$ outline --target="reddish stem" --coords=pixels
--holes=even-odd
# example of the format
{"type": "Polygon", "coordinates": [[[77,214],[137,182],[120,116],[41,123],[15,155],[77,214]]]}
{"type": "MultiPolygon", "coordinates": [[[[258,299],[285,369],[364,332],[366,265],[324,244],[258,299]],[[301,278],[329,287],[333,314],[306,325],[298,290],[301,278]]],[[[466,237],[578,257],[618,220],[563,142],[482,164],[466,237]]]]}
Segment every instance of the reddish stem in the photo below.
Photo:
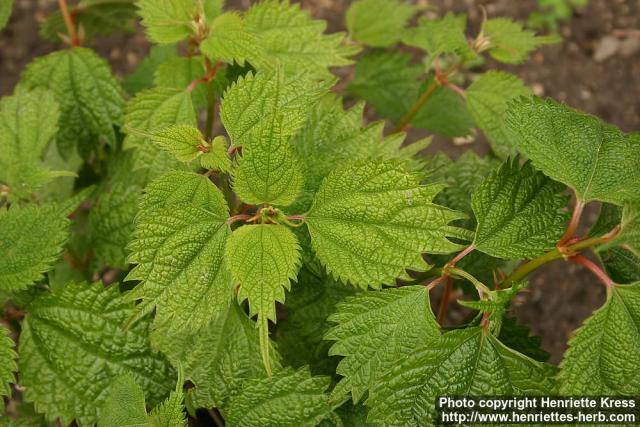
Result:
{"type": "Polygon", "coordinates": [[[437,320],[438,324],[443,325],[446,319],[450,302],[453,283],[452,279],[449,277],[447,277],[446,283],[440,304],[437,316],[437,320]]]}
{"type": "Polygon", "coordinates": [[[581,255],[575,255],[570,258],[570,261],[585,267],[597,276],[600,281],[607,287],[612,287],[616,284],[599,266],[589,259],[581,255]]]}
{"type": "Polygon", "coordinates": [[[58,0],[59,7],[63,17],[67,30],[70,40],[71,46],[80,46],[81,43],[77,33],[74,20],[72,15],[69,10],[66,0],[58,0]]]}
{"type": "Polygon", "coordinates": [[[235,222],[242,221],[246,221],[252,218],[252,216],[247,214],[239,214],[237,215],[231,216],[231,217],[227,219],[226,223],[228,224],[232,224],[235,222]]]}
{"type": "Polygon", "coordinates": [[[564,234],[559,241],[556,246],[559,248],[564,247],[569,241],[573,239],[576,230],[578,226],[585,206],[584,202],[577,200],[575,206],[571,219],[564,234]]]}
{"type": "Polygon", "coordinates": [[[475,250],[475,245],[471,245],[469,246],[459,253],[450,261],[447,264],[448,267],[455,267],[456,263],[460,261],[463,258],[470,253],[475,250]]]}

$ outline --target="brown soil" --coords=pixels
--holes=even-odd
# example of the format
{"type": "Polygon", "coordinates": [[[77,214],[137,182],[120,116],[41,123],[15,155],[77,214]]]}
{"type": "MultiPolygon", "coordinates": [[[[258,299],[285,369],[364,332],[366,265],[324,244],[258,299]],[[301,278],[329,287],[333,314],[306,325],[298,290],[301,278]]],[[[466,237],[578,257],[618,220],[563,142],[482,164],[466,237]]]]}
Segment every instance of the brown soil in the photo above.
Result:
{"type": "MultiPolygon", "coordinates": [[[[640,3],[636,0],[591,0],[588,6],[578,11],[570,22],[561,25],[560,31],[564,39],[561,44],[546,47],[532,57],[531,61],[521,66],[513,67],[497,66],[516,73],[531,86],[538,95],[550,96],[598,116],[628,131],[638,130],[640,126],[640,29],[640,3]]],[[[604,301],[604,290],[591,274],[578,267],[559,261],[545,267],[531,277],[530,291],[516,301],[514,311],[523,322],[531,326],[534,333],[543,336],[543,347],[552,354],[552,361],[556,362],[560,360],[571,332],[604,301]]],[[[0,95],[8,95],[19,78],[21,70],[35,57],[59,48],[60,45],[43,41],[37,35],[38,25],[47,12],[56,8],[56,0],[16,0],[16,6],[9,25],[0,35],[0,95]]],[[[444,11],[450,10],[468,13],[471,34],[476,33],[481,21],[481,4],[485,7],[489,16],[507,16],[523,20],[535,6],[535,1],[487,0],[434,0],[429,3],[439,6],[444,11]]],[[[131,71],[148,49],[148,45],[140,31],[136,33],[101,38],[92,46],[111,63],[117,75],[121,76],[131,71]]],[[[344,11],[350,0],[306,0],[303,5],[316,17],[328,19],[330,31],[343,29],[344,11]]],[[[430,150],[442,150],[455,157],[470,147],[457,146],[448,140],[436,138],[430,150]]],[[[486,151],[486,143],[480,138],[470,146],[481,153],[486,151]]],[[[234,0],[229,2],[236,8],[244,9],[252,2],[247,0],[234,0]]],[[[410,138],[415,139],[423,134],[418,131],[410,131],[410,138]]],[[[593,221],[597,210],[589,211],[588,220],[593,221]]],[[[497,67],[492,62],[488,67],[497,67]]]]}

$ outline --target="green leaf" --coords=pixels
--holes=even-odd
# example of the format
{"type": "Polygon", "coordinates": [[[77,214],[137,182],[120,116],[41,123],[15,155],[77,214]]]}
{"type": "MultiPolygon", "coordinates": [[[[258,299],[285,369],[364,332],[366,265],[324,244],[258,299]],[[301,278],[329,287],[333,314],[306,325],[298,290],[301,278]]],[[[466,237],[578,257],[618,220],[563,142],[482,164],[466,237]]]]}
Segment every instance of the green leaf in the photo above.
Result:
{"type": "Polygon", "coordinates": [[[56,134],[59,116],[59,107],[51,91],[36,90],[32,92],[22,91],[13,96],[5,97],[0,100],[0,167],[0,181],[8,186],[10,194],[16,198],[26,198],[33,192],[56,176],[57,172],[49,171],[42,159],[49,143],[56,134]]]}
{"type": "Polygon", "coordinates": [[[183,402],[184,400],[184,394],[181,388],[183,384],[178,384],[179,390],[171,393],[168,398],[155,408],[152,411],[149,416],[149,423],[150,427],[187,427],[187,421],[183,402]]]}
{"type": "Polygon", "coordinates": [[[62,248],[69,235],[68,230],[69,222],[54,204],[41,206],[27,205],[21,208],[14,204],[10,209],[0,208],[0,289],[7,291],[15,291],[20,290],[43,278],[43,273],[47,272],[56,261],[62,252],[62,248]]]}
{"type": "Polygon", "coordinates": [[[188,125],[173,125],[165,128],[154,130],[147,132],[134,129],[129,129],[130,133],[142,138],[146,138],[151,141],[158,144],[161,148],[174,155],[178,161],[185,162],[189,162],[193,160],[208,149],[208,144],[199,130],[195,127],[188,125]]]}
{"type": "Polygon", "coordinates": [[[329,89],[330,85],[326,83],[317,83],[310,80],[307,75],[300,75],[292,77],[285,76],[280,68],[273,72],[260,72],[256,74],[250,73],[242,77],[227,90],[221,103],[220,116],[233,144],[237,146],[249,145],[261,129],[261,124],[271,122],[277,117],[281,118],[281,130],[283,138],[292,137],[305,122],[309,113],[313,108],[315,104],[329,89]]]}
{"type": "MultiPolygon", "coordinates": [[[[438,86],[434,91],[427,103],[420,108],[410,123],[414,127],[425,129],[443,136],[450,137],[464,137],[471,134],[474,127],[474,121],[468,110],[467,105],[463,97],[449,88],[444,86],[438,86]]],[[[433,83],[433,78],[428,78],[416,93],[412,94],[414,101],[417,101],[418,96],[427,90],[428,86],[433,83]]]]}
{"type": "Polygon", "coordinates": [[[620,245],[634,253],[636,256],[640,256],[640,205],[633,205],[629,204],[624,206],[622,213],[621,224],[620,222],[621,228],[619,233],[611,243],[612,245],[615,244],[620,245]]]}
{"type": "Polygon", "coordinates": [[[50,421],[60,418],[62,424],[67,425],[74,419],[82,426],[96,424],[99,409],[106,398],[106,391],[113,380],[124,373],[131,374],[142,387],[151,404],[156,403],[170,390],[174,382],[173,373],[165,359],[150,349],[148,342],[148,321],[144,320],[128,330],[123,330],[122,325],[132,312],[133,304],[126,302],[124,297],[120,295],[117,286],[106,288],[100,283],[92,285],[70,283],[63,288],[40,296],[29,307],[29,313],[24,320],[19,349],[19,365],[22,385],[26,387],[25,398],[35,404],[37,410],[45,414],[50,421]]]}
{"type": "Polygon", "coordinates": [[[353,62],[347,58],[359,52],[358,46],[346,46],[342,44],[344,39],[344,33],[323,34],[326,28],[326,21],[312,19],[307,12],[302,10],[299,4],[290,4],[288,0],[266,0],[254,4],[245,14],[244,19],[247,30],[255,35],[255,39],[260,53],[256,58],[247,58],[259,70],[272,70],[281,64],[287,74],[292,75],[305,72],[314,77],[325,78],[331,77],[328,67],[348,66],[353,62]]]}
{"type": "Polygon", "coordinates": [[[261,64],[265,62],[261,48],[258,45],[257,35],[249,29],[240,15],[235,12],[227,12],[217,17],[212,21],[210,30],[206,39],[202,42],[201,47],[202,52],[212,59],[224,61],[228,63],[235,62],[243,66],[246,61],[250,61],[253,65],[261,64]]]}
{"type": "Polygon", "coordinates": [[[123,87],[127,93],[134,95],[143,90],[151,88],[154,84],[154,75],[160,65],[176,57],[176,47],[172,45],[160,45],[156,46],[152,46],[147,56],[143,58],[135,70],[126,76],[122,83],[123,87]]]}
{"type": "Polygon", "coordinates": [[[218,170],[226,173],[231,171],[231,160],[228,152],[229,144],[226,138],[222,136],[216,136],[208,146],[208,150],[201,155],[200,160],[201,167],[211,170],[218,170]]]}
{"type": "Polygon", "coordinates": [[[368,45],[375,47],[385,47],[390,46],[398,42],[402,36],[409,19],[416,13],[417,7],[398,0],[359,0],[352,3],[346,13],[346,24],[352,38],[368,45]]]}
{"type": "Polygon", "coordinates": [[[512,142],[508,136],[504,119],[508,103],[518,97],[530,95],[530,91],[519,78],[514,75],[500,71],[491,70],[483,74],[475,81],[469,87],[466,91],[466,99],[468,108],[475,121],[482,130],[489,141],[494,152],[503,158],[516,154],[512,142]]]}
{"type": "MultiPolygon", "coordinates": [[[[200,55],[196,55],[191,57],[178,57],[172,58],[159,65],[155,71],[154,82],[158,87],[171,88],[185,90],[191,85],[194,80],[202,78],[206,73],[204,57],[200,55]]],[[[193,103],[196,108],[204,108],[207,104],[207,88],[206,84],[198,84],[191,92],[193,103]]]]}
{"type": "Polygon", "coordinates": [[[237,291],[238,301],[248,300],[250,316],[258,315],[258,326],[260,330],[261,350],[267,372],[271,371],[268,346],[268,320],[276,322],[276,315],[275,302],[284,303],[285,294],[284,290],[290,288],[290,280],[295,280],[300,264],[300,248],[295,234],[289,229],[280,225],[257,224],[244,226],[236,229],[228,240],[225,255],[235,283],[240,285],[237,291]]]}
{"type": "Polygon", "coordinates": [[[10,384],[15,382],[14,372],[16,372],[18,368],[16,363],[17,355],[14,350],[15,344],[9,335],[9,330],[0,323],[0,398],[3,396],[11,396],[11,389],[10,384]]]}
{"type": "Polygon", "coordinates": [[[614,247],[610,248],[598,248],[598,255],[608,274],[614,282],[623,284],[628,283],[632,283],[640,281],[640,258],[630,251],[621,247],[614,247]]]}
{"type": "Polygon", "coordinates": [[[133,221],[138,211],[138,204],[141,192],[139,187],[135,186],[117,185],[109,191],[101,192],[92,206],[89,215],[89,227],[92,237],[92,247],[99,266],[110,266],[116,268],[125,268],[127,264],[125,247],[130,240],[134,229],[133,221]]]}
{"type": "Polygon", "coordinates": [[[287,364],[297,368],[308,365],[313,374],[334,375],[338,357],[328,358],[329,342],[322,339],[331,326],[327,318],[336,311],[336,305],[347,297],[355,294],[357,289],[343,284],[332,279],[322,272],[317,273],[304,266],[298,274],[296,283],[286,295],[286,305],[287,315],[285,320],[278,323],[276,338],[279,350],[287,364]]]}
{"type": "Polygon", "coordinates": [[[524,29],[521,23],[512,21],[508,18],[493,18],[484,22],[482,29],[481,36],[487,40],[489,53],[493,58],[501,62],[513,64],[517,64],[525,61],[530,52],[543,45],[557,43],[561,39],[556,36],[536,36],[533,31],[524,29]]]}
{"type": "Polygon", "coordinates": [[[405,163],[412,170],[420,171],[424,168],[423,160],[416,154],[428,146],[430,141],[426,139],[406,144],[403,133],[384,137],[384,122],[375,122],[363,127],[364,103],[359,103],[348,110],[344,111],[342,99],[332,94],[328,94],[319,101],[309,114],[306,123],[290,141],[300,160],[304,161],[305,188],[309,191],[315,192],[326,175],[334,169],[348,162],[376,158],[388,160],[396,159],[405,163]]]}
{"type": "Polygon", "coordinates": [[[378,51],[374,50],[360,58],[355,67],[355,74],[347,90],[365,100],[375,108],[378,113],[394,122],[398,121],[418,97],[420,89],[419,77],[424,73],[423,67],[418,64],[412,63],[413,55],[397,51],[378,51]]]}
{"type": "MultiPolygon", "coordinates": [[[[101,408],[98,423],[98,427],[186,427],[186,419],[184,414],[183,393],[181,389],[177,392],[172,392],[168,398],[160,404],[148,415],[146,411],[144,391],[130,374],[124,374],[117,378],[110,387],[106,398],[101,408]]],[[[179,382],[178,386],[183,387],[179,382]]]]}
{"type": "Polygon", "coordinates": [[[231,296],[231,278],[223,260],[223,251],[230,231],[226,221],[228,217],[228,209],[222,193],[205,176],[184,172],[172,172],[161,177],[147,187],[136,222],[133,240],[129,245],[130,255],[129,262],[137,264],[125,279],[143,281],[128,295],[129,300],[142,299],[141,303],[136,306],[136,315],[130,320],[135,320],[156,307],[156,312],[153,327],[152,341],[157,348],[171,347],[172,337],[184,332],[195,333],[206,325],[228,306],[231,296]]]}
{"type": "Polygon", "coordinates": [[[577,111],[550,99],[544,100],[535,97],[510,104],[506,119],[510,135],[516,147],[524,154],[533,161],[534,165],[550,177],[571,187],[576,193],[579,200],[586,202],[597,200],[621,205],[625,202],[640,202],[640,194],[636,187],[640,179],[640,134],[626,134],[592,116],[577,111]]]}
{"type": "Polygon", "coordinates": [[[248,380],[241,393],[231,399],[224,413],[225,419],[229,425],[240,427],[251,427],[255,426],[270,427],[311,427],[316,425],[331,414],[332,407],[327,403],[327,396],[325,392],[330,383],[329,377],[312,377],[306,369],[295,370],[287,368],[276,372],[269,378],[248,380]]]}
{"type": "Polygon", "coordinates": [[[0,30],[4,28],[8,22],[12,12],[13,4],[13,0],[5,0],[0,3],[0,30]]]}
{"type": "Polygon", "coordinates": [[[338,168],[326,177],[316,194],[313,206],[306,219],[314,250],[320,260],[335,278],[366,288],[368,285],[378,289],[382,284],[394,284],[396,278],[407,278],[406,269],[421,271],[429,268],[422,257],[422,252],[439,253],[449,253],[461,248],[447,239],[453,228],[448,225],[451,221],[461,218],[460,214],[432,203],[432,199],[442,187],[435,185],[421,185],[418,177],[391,163],[377,162],[361,162],[338,168]]]}
{"type": "Polygon", "coordinates": [[[196,23],[198,12],[203,12],[198,10],[197,2],[193,0],[138,0],[137,4],[139,9],[138,13],[142,19],[142,23],[146,28],[146,32],[149,39],[154,42],[160,44],[168,44],[178,42],[196,34],[197,29],[196,23]]]}
{"type": "Polygon", "coordinates": [[[632,285],[616,285],[608,289],[607,302],[599,309],[576,331],[574,336],[569,342],[569,347],[560,366],[559,382],[561,395],[637,395],[640,391],[640,374],[637,369],[640,359],[640,282],[632,285]]]}
{"type": "Polygon", "coordinates": [[[86,147],[93,147],[98,138],[104,138],[109,144],[116,145],[116,135],[113,127],[121,125],[124,102],[122,90],[113,75],[106,61],[87,48],[74,48],[52,53],[34,60],[25,70],[20,83],[29,88],[41,87],[49,89],[53,92],[60,107],[59,128],[56,139],[63,155],[68,155],[76,145],[86,151],[86,147]]]}
{"type": "Polygon", "coordinates": [[[417,26],[406,29],[402,37],[402,42],[410,46],[418,47],[425,50],[434,58],[442,54],[455,54],[467,59],[471,59],[476,56],[472,49],[470,48],[465,35],[466,21],[466,15],[455,15],[451,13],[447,13],[444,18],[436,19],[420,19],[417,26]]]}
{"type": "Polygon", "coordinates": [[[498,339],[505,345],[531,358],[540,362],[546,362],[550,358],[550,354],[541,348],[542,337],[530,335],[530,329],[526,326],[519,324],[516,318],[508,315],[503,318],[498,339]]]}
{"type": "Polygon", "coordinates": [[[247,203],[254,204],[267,203],[279,205],[290,205],[297,197],[302,187],[303,179],[299,164],[289,144],[289,139],[303,124],[314,103],[328,88],[326,84],[310,83],[303,75],[288,79],[279,68],[275,73],[266,73],[250,74],[242,78],[227,91],[221,105],[221,118],[233,144],[242,147],[242,154],[238,159],[238,163],[234,173],[234,188],[239,197],[247,203]]]}
{"type": "MultiPolygon", "coordinates": [[[[165,128],[172,125],[183,125],[196,126],[197,122],[195,113],[189,93],[183,90],[168,88],[156,88],[139,92],[133,99],[128,102],[124,119],[125,129],[136,129],[140,131],[149,132],[165,128]]],[[[171,170],[180,168],[181,164],[169,153],[163,150],[147,138],[132,134],[128,134],[124,141],[124,149],[136,148],[135,169],[149,169],[154,176],[158,176],[171,170]]]]}
{"type": "Polygon", "coordinates": [[[412,351],[377,382],[366,403],[370,408],[369,421],[386,425],[420,426],[435,424],[435,401],[438,396],[522,396],[551,395],[555,393],[554,367],[533,360],[505,346],[492,335],[484,332],[479,326],[447,332],[436,340],[431,341],[412,351]]]}
{"type": "Polygon", "coordinates": [[[567,205],[567,198],[561,194],[565,187],[536,170],[529,161],[520,167],[518,157],[507,161],[494,171],[476,188],[472,198],[472,206],[478,223],[473,244],[477,249],[492,256],[508,259],[534,258],[553,248],[564,232],[567,215],[560,210],[567,205]]]}
{"type": "MultiPolygon", "coordinates": [[[[75,24],[84,32],[85,38],[90,38],[97,34],[108,35],[117,32],[132,32],[134,28],[133,22],[136,16],[135,0],[82,0],[74,7],[70,8],[70,12],[73,16],[75,24]]],[[[66,29],[64,19],[62,13],[58,10],[49,15],[40,28],[40,36],[54,42],[60,41],[60,34],[66,34],[66,29]]]]}
{"type": "MultiPolygon", "coordinates": [[[[260,351],[259,335],[254,322],[250,320],[238,304],[233,303],[198,335],[192,336],[189,344],[180,346],[176,349],[184,354],[169,355],[184,368],[185,378],[190,380],[196,385],[186,393],[189,406],[197,408],[226,407],[229,399],[238,393],[249,379],[262,377],[266,375],[260,351]]],[[[272,348],[271,359],[277,363],[277,356],[272,348]]]]}
{"type": "Polygon", "coordinates": [[[435,202],[455,210],[463,212],[471,217],[460,221],[466,228],[475,229],[476,223],[471,204],[472,195],[481,182],[501,163],[490,156],[480,157],[473,151],[466,151],[456,160],[452,161],[445,157],[442,161],[442,165],[429,176],[428,181],[435,183],[444,183],[448,185],[434,198],[435,202]]]}
{"type": "Polygon", "coordinates": [[[338,305],[338,311],[329,317],[329,321],[338,324],[325,335],[325,339],[337,341],[331,348],[329,355],[345,356],[338,365],[336,372],[343,377],[332,393],[339,398],[350,391],[353,401],[357,403],[369,388],[378,383],[380,377],[401,360],[410,355],[422,343],[439,335],[439,328],[431,311],[428,290],[422,286],[409,286],[400,288],[364,292],[348,298],[338,305]]]}
{"type": "Polygon", "coordinates": [[[98,421],[98,427],[149,427],[145,405],[145,398],[143,389],[139,386],[132,375],[128,374],[123,374],[114,381],[109,388],[107,396],[102,405],[98,421]]]}

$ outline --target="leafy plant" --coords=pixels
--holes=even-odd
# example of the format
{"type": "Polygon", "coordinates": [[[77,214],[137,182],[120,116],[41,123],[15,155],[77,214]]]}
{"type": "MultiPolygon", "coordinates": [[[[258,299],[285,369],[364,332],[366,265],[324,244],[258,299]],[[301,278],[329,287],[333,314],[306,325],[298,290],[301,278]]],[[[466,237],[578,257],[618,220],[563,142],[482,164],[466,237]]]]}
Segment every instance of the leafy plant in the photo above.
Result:
{"type": "Polygon", "coordinates": [[[0,100],[0,395],[13,401],[0,423],[65,424],[112,426],[186,426],[187,417],[231,426],[378,425],[434,425],[437,395],[640,395],[640,324],[640,138],[552,100],[537,99],[516,75],[482,67],[486,55],[506,64],[521,63],[532,51],[556,38],[539,36],[506,18],[485,19],[479,33],[468,39],[464,14],[427,18],[420,7],[394,0],[357,0],[345,14],[348,33],[325,34],[326,24],[285,0],[262,0],[243,13],[225,11],[221,0],[81,1],[71,9],[64,0],[45,24],[41,33],[51,38],[61,31],[69,47],[32,61],[12,95],[0,100]],[[526,275],[555,259],[580,264],[596,274],[607,290],[607,300],[573,336],[560,367],[550,365],[538,339],[509,315],[509,303],[527,286],[526,275]],[[134,72],[120,81],[94,51],[81,45],[91,37],[127,29],[137,13],[154,47],[134,72]],[[431,140],[404,139],[410,126],[449,137],[474,138],[480,129],[493,148],[485,158],[470,151],[456,160],[422,153],[431,140]],[[602,203],[600,218],[585,238],[575,234],[586,204],[602,203]],[[457,303],[473,314],[462,324],[449,325],[447,317],[454,285],[465,294],[457,303]],[[364,110],[369,107],[392,122],[363,123],[364,110]],[[354,64],[354,73],[342,83],[331,71],[354,64]],[[432,289],[444,287],[436,316],[431,307],[432,289]],[[600,265],[583,255],[593,249],[600,265]],[[347,100],[335,93],[345,87],[347,100]]]}

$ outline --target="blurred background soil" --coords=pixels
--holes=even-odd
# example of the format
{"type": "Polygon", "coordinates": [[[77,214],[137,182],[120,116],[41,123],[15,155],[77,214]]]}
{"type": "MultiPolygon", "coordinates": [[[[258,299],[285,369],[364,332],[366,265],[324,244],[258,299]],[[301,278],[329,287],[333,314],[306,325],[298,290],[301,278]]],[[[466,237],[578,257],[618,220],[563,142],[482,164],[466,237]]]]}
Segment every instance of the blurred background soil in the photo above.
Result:
{"type": "MultiPolygon", "coordinates": [[[[562,43],[545,47],[533,55],[530,61],[520,66],[505,67],[488,61],[486,67],[503,69],[516,73],[540,96],[550,96],[577,108],[596,115],[626,131],[640,131],[640,0],[590,0],[587,6],[577,9],[571,20],[560,24],[558,32],[564,37],[562,43]]],[[[574,265],[559,261],[546,266],[531,276],[529,291],[520,295],[513,309],[518,318],[543,338],[542,347],[552,354],[552,363],[560,360],[571,332],[605,300],[604,288],[591,274],[574,265]]],[[[15,0],[15,8],[9,24],[0,35],[0,95],[10,94],[19,78],[22,69],[35,57],[60,48],[61,44],[46,42],[38,36],[38,25],[56,5],[56,0],[15,0]]],[[[428,3],[439,8],[438,14],[450,11],[467,13],[469,21],[469,35],[477,34],[482,18],[482,5],[489,17],[506,16],[525,21],[528,15],[536,6],[535,0],[433,0],[428,3]]],[[[122,76],[133,70],[150,47],[141,31],[98,38],[90,45],[111,63],[115,74],[122,76]]],[[[301,4],[317,18],[327,19],[330,31],[344,30],[344,13],[350,0],[304,0],[301,4]]],[[[436,138],[429,151],[443,150],[453,158],[470,148],[482,153],[487,151],[487,144],[481,137],[467,145],[457,145],[451,140],[436,138]]],[[[230,7],[245,9],[253,2],[248,0],[229,0],[230,7]]],[[[587,222],[593,222],[597,214],[597,206],[588,212],[587,222]]],[[[425,134],[411,129],[409,139],[416,139],[425,134]]],[[[339,75],[348,77],[350,69],[340,70],[339,75]]]]}

